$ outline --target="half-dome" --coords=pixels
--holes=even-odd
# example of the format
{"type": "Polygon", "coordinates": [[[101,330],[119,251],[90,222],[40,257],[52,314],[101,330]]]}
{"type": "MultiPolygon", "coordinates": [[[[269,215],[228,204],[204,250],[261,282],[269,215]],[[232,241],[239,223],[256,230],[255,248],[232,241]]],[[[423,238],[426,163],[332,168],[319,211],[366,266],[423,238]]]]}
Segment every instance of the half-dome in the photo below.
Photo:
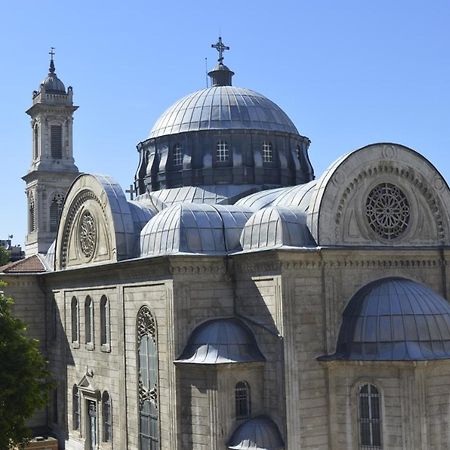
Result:
{"type": "Polygon", "coordinates": [[[387,278],[372,282],[358,291],[352,298],[344,311],[335,355],[322,359],[369,360],[399,360],[404,361],[446,359],[450,359],[450,305],[445,299],[426,286],[410,280],[401,278],[387,278]]]}

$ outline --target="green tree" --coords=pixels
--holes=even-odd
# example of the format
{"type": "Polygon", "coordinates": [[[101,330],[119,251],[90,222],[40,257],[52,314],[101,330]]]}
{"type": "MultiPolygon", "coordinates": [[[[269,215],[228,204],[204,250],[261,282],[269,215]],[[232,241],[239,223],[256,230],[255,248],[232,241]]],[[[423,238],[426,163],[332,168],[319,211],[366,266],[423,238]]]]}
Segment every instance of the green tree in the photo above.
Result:
{"type": "MultiPolygon", "coordinates": [[[[6,449],[16,446],[22,447],[30,437],[30,430],[26,427],[26,422],[36,410],[46,406],[49,391],[52,386],[47,364],[39,350],[37,341],[27,336],[25,332],[26,328],[23,322],[14,317],[11,310],[13,300],[0,292],[0,449],[6,449]]],[[[6,284],[0,280],[0,290],[6,284]]]]}
{"type": "Polygon", "coordinates": [[[10,254],[4,247],[0,246],[0,266],[2,266],[6,264],[10,261],[10,254]]]}

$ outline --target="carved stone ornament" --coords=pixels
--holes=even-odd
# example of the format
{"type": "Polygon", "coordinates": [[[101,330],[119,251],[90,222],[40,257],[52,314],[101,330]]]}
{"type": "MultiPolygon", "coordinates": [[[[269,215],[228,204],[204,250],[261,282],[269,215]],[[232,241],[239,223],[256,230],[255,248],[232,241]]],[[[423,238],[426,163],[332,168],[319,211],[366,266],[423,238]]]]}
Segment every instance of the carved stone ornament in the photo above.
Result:
{"type": "Polygon", "coordinates": [[[366,217],[371,228],[381,237],[385,239],[390,240],[397,238],[404,233],[408,226],[410,217],[410,208],[406,195],[396,186],[389,183],[382,183],[373,188],[369,194],[366,201],[366,217]]]}
{"type": "Polygon", "coordinates": [[[81,250],[86,258],[92,258],[96,246],[97,236],[97,229],[95,220],[91,213],[87,210],[82,213],[79,225],[79,239],[81,250]]]}

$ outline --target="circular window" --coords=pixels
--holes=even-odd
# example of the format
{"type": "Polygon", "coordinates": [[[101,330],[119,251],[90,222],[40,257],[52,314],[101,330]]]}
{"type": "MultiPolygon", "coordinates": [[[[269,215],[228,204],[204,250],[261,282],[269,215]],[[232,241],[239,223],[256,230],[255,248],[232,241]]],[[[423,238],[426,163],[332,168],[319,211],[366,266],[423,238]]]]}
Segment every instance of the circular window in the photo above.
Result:
{"type": "Polygon", "coordinates": [[[81,248],[82,253],[88,258],[92,258],[96,245],[97,233],[95,219],[89,211],[85,211],[82,215],[80,222],[79,229],[79,240],[81,248]]]}
{"type": "Polygon", "coordinates": [[[377,185],[369,194],[366,203],[366,214],[370,227],[381,237],[389,240],[397,238],[407,229],[410,216],[410,209],[408,201],[405,195],[397,186],[387,183],[377,185]]]}

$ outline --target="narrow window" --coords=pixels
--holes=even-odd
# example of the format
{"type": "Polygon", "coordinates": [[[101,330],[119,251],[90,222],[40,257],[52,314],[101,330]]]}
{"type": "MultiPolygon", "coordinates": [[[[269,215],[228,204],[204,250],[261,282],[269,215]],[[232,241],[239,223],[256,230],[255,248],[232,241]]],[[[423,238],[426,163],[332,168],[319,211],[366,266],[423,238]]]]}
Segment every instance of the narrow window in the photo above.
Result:
{"type": "Polygon", "coordinates": [[[93,306],[91,298],[88,296],[85,301],[85,343],[88,344],[92,344],[93,342],[93,306]]]}
{"type": "Polygon", "coordinates": [[[359,390],[359,406],[358,411],[359,415],[358,419],[359,423],[360,447],[361,450],[382,450],[381,439],[380,399],[380,395],[378,390],[373,384],[363,384],[359,390]]]}
{"type": "Polygon", "coordinates": [[[51,338],[52,340],[56,340],[57,336],[58,314],[58,309],[57,304],[55,298],[52,298],[51,303],[52,324],[51,331],[51,338]]]}
{"type": "Polygon", "coordinates": [[[219,141],[217,144],[216,151],[216,158],[217,162],[224,162],[229,161],[229,151],[227,142],[223,141],[219,141]]]}
{"type": "Polygon", "coordinates": [[[109,302],[106,296],[102,296],[100,303],[100,318],[101,340],[101,345],[106,345],[110,344],[110,319],[109,302]]]}
{"type": "Polygon", "coordinates": [[[173,148],[173,152],[172,156],[173,166],[176,167],[182,166],[183,162],[183,155],[182,148],[181,144],[179,144],[177,143],[173,148]]]}
{"type": "Polygon", "coordinates": [[[249,384],[245,381],[240,381],[235,386],[235,410],[236,418],[239,419],[248,418],[251,413],[251,401],[250,388],[249,384]]]}
{"type": "Polygon", "coordinates": [[[29,231],[32,232],[36,230],[35,221],[35,204],[33,195],[30,192],[29,199],[29,231]]]}
{"type": "Polygon", "coordinates": [[[157,450],[160,448],[159,441],[158,384],[158,359],[156,335],[156,323],[149,309],[145,306],[140,309],[137,318],[137,338],[138,358],[139,388],[138,394],[139,414],[139,450],[157,450]]]}
{"type": "Polygon", "coordinates": [[[35,125],[34,130],[34,159],[37,159],[39,154],[39,129],[38,125],[35,125]]]}
{"type": "Polygon", "coordinates": [[[53,158],[60,159],[62,158],[62,126],[60,125],[53,125],[50,127],[51,141],[51,155],[53,158]]]}
{"type": "Polygon", "coordinates": [[[79,340],[79,314],[78,301],[76,297],[73,297],[71,301],[71,338],[72,342],[78,342],[79,340]]]}
{"type": "Polygon", "coordinates": [[[272,146],[271,142],[268,142],[264,141],[262,147],[262,152],[263,162],[265,163],[269,163],[273,162],[273,153],[272,146]]]}
{"type": "Polygon", "coordinates": [[[50,207],[50,232],[56,232],[58,228],[59,222],[61,216],[64,200],[64,196],[61,194],[55,194],[51,202],[50,207]]]}
{"type": "Polygon", "coordinates": [[[53,405],[52,406],[52,417],[53,423],[58,423],[58,392],[56,388],[53,390],[52,401],[53,405]]]}
{"type": "Polygon", "coordinates": [[[111,404],[111,399],[107,391],[104,391],[102,397],[102,410],[103,432],[102,437],[104,442],[110,442],[112,435],[112,427],[111,404]]]}
{"type": "Polygon", "coordinates": [[[78,387],[74,384],[72,391],[72,413],[73,429],[75,430],[79,430],[80,424],[80,399],[78,387]]]}

